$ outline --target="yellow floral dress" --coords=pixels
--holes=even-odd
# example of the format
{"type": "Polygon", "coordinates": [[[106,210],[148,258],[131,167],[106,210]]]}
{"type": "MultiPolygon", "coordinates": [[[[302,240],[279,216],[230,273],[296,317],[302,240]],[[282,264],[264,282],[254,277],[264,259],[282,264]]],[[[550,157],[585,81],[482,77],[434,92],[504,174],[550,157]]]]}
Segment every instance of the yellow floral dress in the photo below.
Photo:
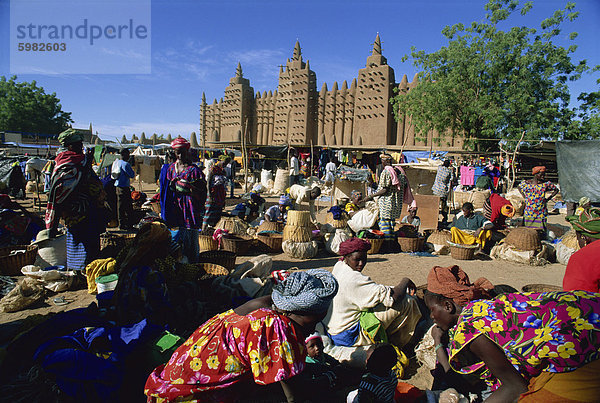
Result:
{"type": "Polygon", "coordinates": [[[264,385],[287,379],[303,371],[306,357],[306,352],[302,336],[297,334],[289,318],[269,309],[260,309],[244,316],[238,315],[232,310],[216,315],[197,329],[184,344],[175,351],[167,364],[157,367],[150,375],[146,383],[145,392],[149,401],[195,400],[200,401],[229,399],[228,389],[243,381],[253,380],[255,383],[264,385]],[[214,392],[224,392],[217,397],[214,392]]]}
{"type": "Polygon", "coordinates": [[[494,377],[484,363],[465,348],[475,338],[484,335],[503,349],[508,359],[524,378],[529,379],[537,376],[544,372],[569,372],[600,358],[600,294],[582,291],[560,292],[505,294],[493,300],[479,300],[468,304],[462,312],[457,325],[450,333],[450,365],[455,371],[466,374],[475,373],[494,390],[500,386],[500,382],[494,377]]]}

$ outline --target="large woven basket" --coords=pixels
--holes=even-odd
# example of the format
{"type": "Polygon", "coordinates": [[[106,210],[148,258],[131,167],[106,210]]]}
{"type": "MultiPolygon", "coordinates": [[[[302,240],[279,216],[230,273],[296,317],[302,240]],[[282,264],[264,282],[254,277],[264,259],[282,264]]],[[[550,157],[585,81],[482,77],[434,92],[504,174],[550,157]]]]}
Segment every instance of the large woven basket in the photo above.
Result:
{"type": "Polygon", "coordinates": [[[199,254],[197,259],[198,263],[211,263],[216,264],[222,266],[231,271],[235,268],[237,255],[233,252],[225,250],[215,250],[213,251],[204,251],[199,254]]]}
{"type": "Polygon", "coordinates": [[[367,254],[377,254],[381,248],[382,244],[383,244],[384,240],[383,238],[377,239],[373,239],[365,238],[367,239],[363,239],[367,241],[371,244],[371,250],[370,248],[368,252],[367,250],[367,254]]]}
{"type": "Polygon", "coordinates": [[[248,251],[253,240],[253,238],[246,236],[228,235],[221,238],[221,249],[228,251],[233,252],[237,255],[245,255],[248,251]]]}
{"type": "Polygon", "coordinates": [[[265,234],[261,234],[257,235],[257,239],[265,246],[266,250],[270,253],[275,253],[282,252],[282,248],[283,236],[279,234],[269,233],[265,234]]]}
{"type": "Polygon", "coordinates": [[[199,237],[199,247],[200,251],[212,251],[217,250],[219,246],[217,241],[213,239],[213,237],[209,235],[204,235],[200,234],[199,237]]]}
{"type": "Polygon", "coordinates": [[[459,260],[473,260],[476,253],[479,248],[479,245],[464,245],[453,243],[448,240],[448,244],[450,247],[450,253],[453,258],[459,260]]]}
{"type": "Polygon", "coordinates": [[[220,229],[227,230],[229,234],[241,235],[245,235],[250,225],[245,222],[237,217],[222,217],[215,227],[216,229],[220,229]]]}
{"type": "Polygon", "coordinates": [[[536,229],[529,228],[523,227],[518,227],[511,230],[508,234],[504,240],[504,242],[518,250],[527,251],[533,251],[541,249],[541,244],[540,235],[536,229]]]}
{"type": "Polygon", "coordinates": [[[333,218],[333,214],[328,212],[327,217],[327,223],[328,223],[333,227],[337,229],[342,229],[347,227],[348,221],[346,214],[343,215],[341,219],[337,220],[333,218]]]}
{"type": "Polygon", "coordinates": [[[544,292],[563,291],[562,287],[557,286],[553,285],[543,284],[529,284],[522,287],[522,291],[525,292],[530,292],[539,293],[544,292]]]}
{"type": "Polygon", "coordinates": [[[107,232],[100,235],[100,249],[101,251],[108,247],[112,247],[118,251],[122,249],[126,244],[134,239],[136,235],[135,233],[125,233],[107,232]]]}
{"type": "Polygon", "coordinates": [[[424,246],[424,242],[425,242],[424,238],[402,237],[398,237],[397,239],[400,246],[402,252],[415,252],[422,251],[424,246]]]}
{"type": "Polygon", "coordinates": [[[282,232],[284,227],[284,224],[279,222],[270,222],[265,220],[262,224],[259,225],[257,229],[257,233],[259,233],[262,231],[271,231],[282,232]]]}
{"type": "Polygon", "coordinates": [[[448,241],[451,241],[452,237],[451,232],[447,230],[436,230],[438,231],[435,231],[427,238],[427,242],[438,245],[446,245],[448,241]]]}
{"type": "Polygon", "coordinates": [[[21,268],[24,266],[34,264],[37,255],[38,247],[37,245],[15,245],[8,247],[0,248],[0,272],[4,275],[12,276],[21,275],[21,268]],[[11,255],[12,251],[25,250],[25,252],[11,255]]]}
{"type": "Polygon", "coordinates": [[[287,225],[303,227],[312,227],[312,223],[310,213],[309,211],[289,210],[287,217],[287,225]]]}
{"type": "Polygon", "coordinates": [[[283,234],[283,241],[288,240],[294,242],[307,242],[311,241],[312,237],[312,227],[306,226],[297,226],[288,224],[284,227],[283,234]]]}

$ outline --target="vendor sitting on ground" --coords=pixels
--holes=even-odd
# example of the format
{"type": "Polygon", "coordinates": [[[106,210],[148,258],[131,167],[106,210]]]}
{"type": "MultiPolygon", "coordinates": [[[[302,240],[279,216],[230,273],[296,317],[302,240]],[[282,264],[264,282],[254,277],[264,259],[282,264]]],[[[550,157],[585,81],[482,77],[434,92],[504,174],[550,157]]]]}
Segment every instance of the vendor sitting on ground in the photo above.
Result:
{"type": "Polygon", "coordinates": [[[404,224],[408,224],[413,226],[418,232],[419,226],[420,228],[421,221],[419,217],[417,215],[418,208],[416,206],[412,206],[408,208],[408,214],[402,218],[401,223],[404,224]]]}
{"type": "Polygon", "coordinates": [[[238,307],[216,315],[200,326],[173,354],[168,362],[156,368],[147,379],[144,393],[149,397],[148,401],[171,401],[234,402],[241,398],[258,401],[304,401],[302,394],[309,395],[330,385],[326,376],[308,381],[298,376],[305,368],[306,352],[305,338],[314,332],[315,324],[321,321],[338,289],[338,283],[327,270],[318,269],[302,272],[294,272],[275,285],[271,295],[254,299],[238,307]]]}
{"type": "Polygon", "coordinates": [[[270,207],[265,213],[265,220],[268,222],[276,222],[285,223],[287,219],[287,212],[291,204],[290,198],[286,195],[281,195],[278,204],[270,207]]]}
{"type": "Polygon", "coordinates": [[[344,208],[347,213],[351,217],[357,212],[360,210],[361,201],[363,197],[363,195],[361,191],[356,190],[352,190],[350,197],[350,201],[346,204],[344,208]]]}
{"type": "Polygon", "coordinates": [[[291,200],[295,200],[295,209],[298,209],[298,206],[303,203],[308,203],[311,219],[316,224],[316,214],[315,209],[314,202],[321,194],[321,189],[317,187],[304,186],[296,184],[288,188],[286,192],[289,196],[291,200]]]}
{"type": "Polygon", "coordinates": [[[231,214],[247,222],[251,222],[258,218],[264,208],[265,199],[261,197],[258,193],[252,192],[250,194],[250,199],[236,205],[231,214]]]}
{"type": "Polygon", "coordinates": [[[462,211],[455,217],[451,228],[452,240],[453,243],[467,245],[479,244],[483,248],[485,247],[485,243],[491,238],[491,233],[490,229],[493,228],[493,224],[482,215],[474,212],[473,203],[467,202],[462,205],[462,211]]]}
{"type": "Polygon", "coordinates": [[[371,246],[370,242],[357,238],[352,238],[341,243],[339,253],[343,258],[334,265],[332,272],[339,284],[339,292],[334,298],[330,309],[323,322],[335,345],[344,346],[358,346],[369,345],[383,341],[388,341],[396,346],[401,347],[408,343],[414,332],[417,322],[422,318],[415,296],[416,288],[413,282],[407,278],[403,278],[397,286],[393,287],[375,283],[370,277],[360,274],[366,265],[367,253],[371,246]]]}
{"type": "Polygon", "coordinates": [[[492,230],[501,230],[506,228],[506,218],[512,218],[515,214],[515,210],[510,201],[496,193],[492,193],[488,199],[484,202],[483,209],[483,216],[493,224],[492,230]]]}
{"type": "Polygon", "coordinates": [[[435,337],[437,359],[447,372],[452,370],[462,374],[475,375],[486,382],[492,392],[486,401],[509,402],[540,402],[597,401],[600,394],[600,358],[600,324],[598,318],[600,300],[596,294],[583,291],[567,292],[520,293],[503,294],[491,300],[479,299],[475,287],[461,294],[444,286],[432,289],[432,283],[428,277],[428,291],[425,295],[425,301],[440,334],[435,337]],[[448,349],[443,348],[445,336],[449,339],[448,349]]]}
{"type": "Polygon", "coordinates": [[[568,291],[581,290],[600,293],[600,261],[598,258],[600,254],[600,208],[592,207],[588,207],[579,215],[571,216],[567,217],[576,232],[578,242],[581,249],[575,252],[568,261],[563,281],[563,290],[568,291]]]}

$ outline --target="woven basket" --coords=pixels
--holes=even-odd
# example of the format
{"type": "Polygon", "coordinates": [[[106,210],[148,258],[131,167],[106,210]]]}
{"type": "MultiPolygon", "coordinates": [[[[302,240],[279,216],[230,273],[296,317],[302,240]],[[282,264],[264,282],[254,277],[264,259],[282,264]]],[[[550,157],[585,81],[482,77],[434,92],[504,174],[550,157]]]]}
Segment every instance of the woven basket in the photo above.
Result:
{"type": "Polygon", "coordinates": [[[366,238],[365,240],[369,242],[371,245],[371,250],[370,248],[368,252],[367,250],[367,254],[377,254],[381,248],[383,244],[384,240],[383,238],[379,239],[370,239],[366,238]]]}
{"type": "Polygon", "coordinates": [[[400,237],[397,238],[400,247],[402,252],[415,252],[422,251],[424,246],[424,242],[425,242],[424,238],[400,237]]]}
{"type": "Polygon", "coordinates": [[[327,217],[327,223],[331,225],[333,228],[340,229],[346,228],[348,223],[348,219],[346,215],[344,214],[341,219],[337,220],[333,218],[333,214],[328,212],[327,217]]]}
{"type": "Polygon", "coordinates": [[[204,235],[200,234],[199,237],[199,247],[200,251],[212,251],[217,250],[219,246],[217,241],[213,239],[213,237],[209,235],[204,235]]]}
{"type": "Polygon", "coordinates": [[[117,250],[121,250],[126,244],[134,239],[136,235],[135,233],[123,233],[107,232],[100,235],[100,249],[101,251],[106,248],[111,247],[115,248],[117,250]]]}
{"type": "Polygon", "coordinates": [[[212,263],[198,263],[196,264],[187,264],[183,266],[180,272],[178,280],[183,281],[192,281],[205,280],[205,279],[217,276],[227,275],[231,272],[224,267],[220,265],[212,263]]]}
{"type": "Polygon", "coordinates": [[[34,264],[37,255],[38,247],[37,245],[14,245],[9,247],[0,248],[0,272],[4,275],[12,276],[21,275],[21,267],[34,264]],[[25,250],[26,252],[22,253],[18,253],[14,255],[10,255],[11,252],[16,250],[25,250]]]}
{"type": "Polygon", "coordinates": [[[259,225],[257,229],[257,233],[259,233],[262,231],[271,231],[282,232],[284,227],[284,224],[279,222],[269,222],[265,220],[262,224],[259,225]]]}
{"type": "Polygon", "coordinates": [[[287,217],[287,225],[303,227],[312,227],[312,223],[310,213],[309,211],[289,210],[287,217]]]}
{"type": "Polygon", "coordinates": [[[530,292],[539,293],[544,292],[563,291],[562,287],[552,285],[544,284],[529,284],[522,287],[522,291],[525,292],[530,292]]]}
{"type": "Polygon", "coordinates": [[[213,251],[207,251],[201,252],[198,256],[198,263],[211,263],[216,264],[222,266],[231,271],[235,268],[237,255],[233,252],[224,250],[215,250],[213,251]]]}
{"type": "Polygon", "coordinates": [[[427,242],[438,245],[446,245],[448,241],[451,241],[452,237],[450,231],[446,230],[437,230],[439,231],[435,231],[427,238],[427,242]]]}
{"type": "Polygon", "coordinates": [[[243,235],[247,233],[247,229],[249,228],[249,224],[237,217],[222,217],[215,227],[216,229],[220,229],[227,230],[231,234],[239,235],[243,235]]]}
{"type": "Polygon", "coordinates": [[[282,252],[282,248],[283,236],[279,234],[268,233],[266,234],[261,234],[257,235],[257,239],[265,246],[268,252],[273,253],[282,252]]]}
{"type": "Polygon", "coordinates": [[[476,253],[479,248],[479,245],[462,245],[454,243],[448,241],[448,245],[450,246],[450,253],[452,257],[457,260],[473,260],[476,253]]]}
{"type": "Polygon", "coordinates": [[[511,230],[508,234],[504,240],[504,242],[518,250],[527,251],[533,251],[541,249],[541,243],[540,236],[537,230],[531,228],[519,227],[511,230]]]}
{"type": "Polygon", "coordinates": [[[297,226],[288,224],[284,227],[283,234],[283,241],[288,240],[294,242],[307,242],[311,241],[312,237],[312,226],[297,226]]]}
{"type": "Polygon", "coordinates": [[[243,255],[247,253],[253,240],[253,238],[246,236],[229,235],[221,237],[221,247],[223,250],[233,252],[237,255],[243,255]]]}

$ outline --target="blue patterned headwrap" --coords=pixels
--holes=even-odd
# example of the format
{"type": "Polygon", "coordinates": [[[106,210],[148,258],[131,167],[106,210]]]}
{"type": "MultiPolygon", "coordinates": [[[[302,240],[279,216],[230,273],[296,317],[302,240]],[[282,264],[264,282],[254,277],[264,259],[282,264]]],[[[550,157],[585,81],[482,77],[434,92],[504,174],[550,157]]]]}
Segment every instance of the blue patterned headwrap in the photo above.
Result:
{"type": "Polygon", "coordinates": [[[275,306],[282,311],[291,312],[298,312],[310,314],[318,314],[326,312],[333,298],[337,293],[338,289],[338,285],[337,281],[331,273],[323,269],[313,269],[311,270],[294,272],[288,276],[285,280],[275,285],[272,292],[272,299],[275,306]]]}

